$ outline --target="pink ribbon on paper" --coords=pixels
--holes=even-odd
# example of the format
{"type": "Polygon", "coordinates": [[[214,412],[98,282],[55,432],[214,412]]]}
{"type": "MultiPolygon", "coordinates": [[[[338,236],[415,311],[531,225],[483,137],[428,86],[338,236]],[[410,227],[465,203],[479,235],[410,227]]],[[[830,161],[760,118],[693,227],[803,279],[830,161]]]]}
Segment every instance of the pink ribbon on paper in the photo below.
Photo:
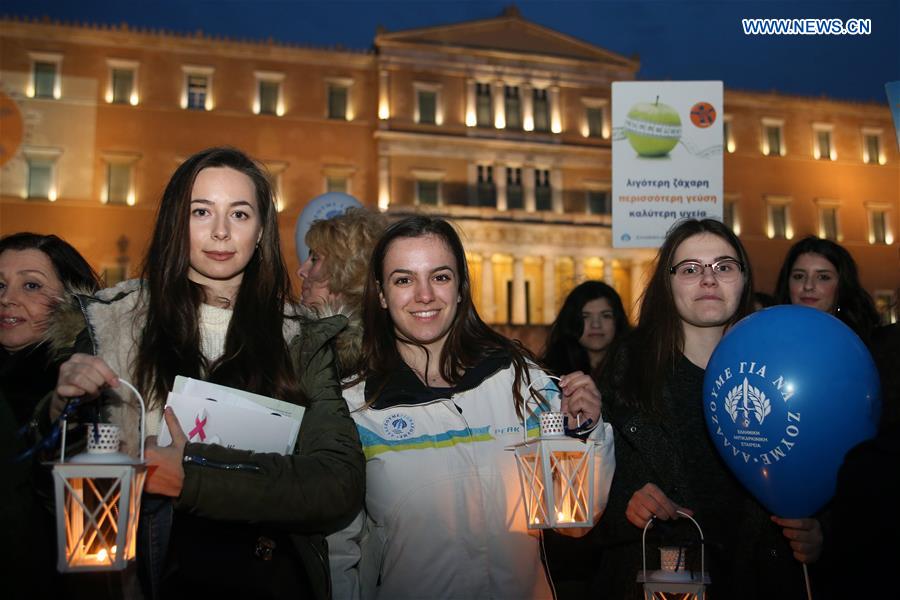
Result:
{"type": "Polygon", "coordinates": [[[195,426],[188,434],[188,440],[192,439],[198,435],[201,442],[205,441],[206,437],[204,429],[208,419],[205,411],[202,411],[195,416],[195,426]]]}

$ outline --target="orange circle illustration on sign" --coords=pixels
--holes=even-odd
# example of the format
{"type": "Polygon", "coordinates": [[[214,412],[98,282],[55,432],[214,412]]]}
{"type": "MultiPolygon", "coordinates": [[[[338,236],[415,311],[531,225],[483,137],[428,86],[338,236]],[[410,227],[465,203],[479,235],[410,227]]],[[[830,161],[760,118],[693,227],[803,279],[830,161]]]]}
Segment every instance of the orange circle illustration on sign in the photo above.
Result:
{"type": "Polygon", "coordinates": [[[24,125],[21,112],[15,101],[6,94],[0,91],[0,166],[4,165],[14,156],[20,145],[23,139],[24,133],[24,125]]]}
{"type": "Polygon", "coordinates": [[[703,128],[709,127],[716,121],[716,110],[712,105],[706,102],[697,102],[692,108],[690,114],[691,121],[696,127],[703,128]]]}

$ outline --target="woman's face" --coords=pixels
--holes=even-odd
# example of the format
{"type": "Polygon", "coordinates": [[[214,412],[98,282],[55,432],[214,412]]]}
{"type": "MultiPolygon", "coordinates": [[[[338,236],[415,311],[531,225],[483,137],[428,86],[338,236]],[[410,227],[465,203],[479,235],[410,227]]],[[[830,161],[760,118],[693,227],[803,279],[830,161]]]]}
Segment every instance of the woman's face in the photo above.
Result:
{"type": "Polygon", "coordinates": [[[442,239],[433,235],[426,235],[415,238],[397,238],[389,244],[384,259],[380,299],[382,307],[388,310],[394,324],[396,337],[410,340],[427,347],[433,356],[438,356],[455,317],[460,300],[459,291],[458,265],[452,252],[442,239]]]}
{"type": "Polygon", "coordinates": [[[15,352],[40,341],[46,329],[48,315],[54,300],[63,294],[63,286],[50,259],[44,252],[34,249],[7,250],[0,254],[0,346],[10,352],[15,352]]]}
{"type": "MultiPolygon", "coordinates": [[[[697,327],[715,327],[725,325],[737,311],[744,285],[743,274],[738,271],[733,281],[725,282],[720,280],[729,276],[715,276],[711,267],[701,266],[702,275],[694,281],[687,282],[676,274],[670,275],[674,300],[679,315],[684,323],[697,327]]],[[[739,261],[738,253],[725,239],[710,233],[699,233],[685,239],[675,251],[671,265],[675,266],[690,260],[705,266],[728,259],[739,261]]]]}
{"type": "Polygon", "coordinates": [[[835,266],[822,255],[815,253],[805,253],[800,255],[794,263],[789,276],[789,290],[791,303],[813,307],[829,313],[833,313],[836,303],[839,277],[835,266]]]}
{"type": "Polygon", "coordinates": [[[598,298],[589,301],[582,307],[583,331],[579,344],[589,352],[604,352],[616,337],[616,328],[614,312],[607,298],[598,298]]]}
{"type": "Polygon", "coordinates": [[[303,305],[313,308],[322,307],[335,299],[336,295],[331,292],[325,267],[326,257],[314,249],[310,249],[309,255],[306,261],[302,263],[296,274],[302,278],[301,296],[300,300],[303,305]]]}
{"type": "Polygon", "coordinates": [[[199,172],[192,187],[190,209],[190,262],[189,279],[202,285],[213,285],[226,283],[239,284],[245,269],[252,257],[262,232],[261,219],[257,204],[255,187],[249,176],[227,167],[209,167],[199,172]]]}

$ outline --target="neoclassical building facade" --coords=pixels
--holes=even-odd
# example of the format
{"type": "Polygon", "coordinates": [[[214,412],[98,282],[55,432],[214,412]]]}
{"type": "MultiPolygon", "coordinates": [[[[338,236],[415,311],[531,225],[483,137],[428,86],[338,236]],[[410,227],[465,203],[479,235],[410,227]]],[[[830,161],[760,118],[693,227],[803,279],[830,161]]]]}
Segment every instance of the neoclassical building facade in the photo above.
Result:
{"type": "MultiPolygon", "coordinates": [[[[308,200],[326,191],[345,191],[393,217],[422,212],[447,217],[457,225],[466,243],[478,309],[488,323],[543,324],[551,322],[567,292],[580,281],[599,278],[616,287],[628,307],[634,307],[653,261],[654,249],[613,249],[611,242],[611,194],[610,93],[612,81],[635,80],[639,62],[527,21],[512,8],[497,18],[397,32],[377,32],[372,50],[356,52],[140,30],[5,19],[0,26],[0,235],[26,229],[61,235],[78,247],[110,280],[136,275],[164,183],[180,160],[205,147],[226,143],[242,148],[266,164],[277,186],[284,251],[294,269],[293,227],[308,200]]],[[[844,244],[859,261],[864,283],[890,318],[900,271],[897,248],[900,159],[887,106],[726,89],[725,98],[725,219],[751,251],[759,289],[769,290],[789,244],[806,234],[830,237],[844,244]]]]}

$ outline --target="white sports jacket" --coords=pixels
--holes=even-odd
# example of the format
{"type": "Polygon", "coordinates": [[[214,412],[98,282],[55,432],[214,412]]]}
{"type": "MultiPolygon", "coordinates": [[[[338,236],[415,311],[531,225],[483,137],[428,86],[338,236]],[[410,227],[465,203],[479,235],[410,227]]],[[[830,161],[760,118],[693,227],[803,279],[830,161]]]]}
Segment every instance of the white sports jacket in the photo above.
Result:
{"type": "MultiPolygon", "coordinates": [[[[367,462],[366,510],[346,529],[328,537],[334,597],[391,600],[441,598],[552,598],[551,590],[540,558],[539,537],[527,531],[521,490],[514,453],[506,448],[523,440],[522,420],[517,416],[511,391],[515,374],[508,357],[494,357],[471,369],[452,391],[427,389],[408,368],[392,375],[372,408],[363,408],[367,397],[377,391],[377,382],[361,383],[343,393],[359,431],[367,462]]],[[[605,507],[615,465],[612,427],[604,423],[591,433],[600,466],[595,505],[595,521],[605,507]]],[[[560,407],[559,388],[535,366],[530,371],[534,389],[540,391],[555,411],[560,407]]],[[[528,417],[529,437],[540,435],[536,417],[528,417]]]]}

